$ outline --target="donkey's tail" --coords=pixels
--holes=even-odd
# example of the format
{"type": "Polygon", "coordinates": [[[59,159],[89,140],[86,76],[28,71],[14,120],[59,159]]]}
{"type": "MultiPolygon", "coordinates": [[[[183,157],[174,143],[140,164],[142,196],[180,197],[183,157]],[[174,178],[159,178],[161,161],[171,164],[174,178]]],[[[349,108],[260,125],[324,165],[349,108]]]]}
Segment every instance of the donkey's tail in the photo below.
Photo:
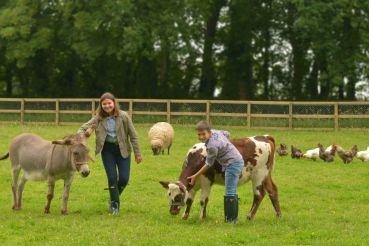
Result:
{"type": "Polygon", "coordinates": [[[4,160],[8,158],[9,156],[9,152],[4,155],[0,156],[0,160],[4,160]]]}

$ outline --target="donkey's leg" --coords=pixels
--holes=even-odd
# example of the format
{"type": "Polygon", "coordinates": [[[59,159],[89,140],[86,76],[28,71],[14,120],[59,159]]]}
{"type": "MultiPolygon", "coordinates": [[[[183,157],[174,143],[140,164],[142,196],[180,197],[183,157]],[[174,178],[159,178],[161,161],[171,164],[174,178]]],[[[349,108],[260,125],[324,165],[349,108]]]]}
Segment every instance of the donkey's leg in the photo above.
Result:
{"type": "Polygon", "coordinates": [[[18,190],[17,205],[15,209],[18,210],[22,209],[21,208],[22,202],[22,195],[24,188],[26,182],[28,181],[26,177],[24,176],[26,175],[23,175],[18,185],[18,190]]]}
{"type": "Polygon", "coordinates": [[[48,189],[47,198],[47,202],[44,209],[44,213],[50,213],[50,205],[54,195],[55,179],[53,177],[49,177],[48,180],[48,189]]]}
{"type": "Polygon", "coordinates": [[[17,198],[18,180],[20,172],[20,167],[13,167],[12,172],[12,185],[13,202],[12,208],[14,209],[18,209],[17,198]]]}
{"type": "Polygon", "coordinates": [[[61,213],[65,215],[67,214],[67,206],[69,195],[70,189],[74,176],[74,174],[73,174],[65,180],[64,181],[64,190],[62,198],[62,206],[61,213]]]}
{"type": "Polygon", "coordinates": [[[211,191],[211,182],[207,178],[203,178],[201,185],[201,193],[200,202],[201,208],[200,219],[205,219],[206,217],[206,208],[208,203],[208,199],[211,191]]]}
{"type": "Polygon", "coordinates": [[[271,201],[276,212],[277,217],[281,217],[281,211],[279,203],[278,192],[277,186],[274,183],[270,175],[268,175],[265,180],[264,182],[264,186],[269,195],[269,197],[271,201]]]}
{"type": "Polygon", "coordinates": [[[195,189],[191,189],[188,194],[188,197],[186,201],[186,208],[182,216],[182,219],[185,220],[189,217],[189,215],[193,201],[196,194],[196,190],[195,189]]]}
{"type": "Polygon", "coordinates": [[[266,177],[259,172],[252,174],[252,177],[253,191],[254,195],[253,204],[251,209],[247,217],[249,220],[253,219],[253,218],[256,213],[259,206],[265,195],[265,192],[263,182],[265,178],[266,177]]]}

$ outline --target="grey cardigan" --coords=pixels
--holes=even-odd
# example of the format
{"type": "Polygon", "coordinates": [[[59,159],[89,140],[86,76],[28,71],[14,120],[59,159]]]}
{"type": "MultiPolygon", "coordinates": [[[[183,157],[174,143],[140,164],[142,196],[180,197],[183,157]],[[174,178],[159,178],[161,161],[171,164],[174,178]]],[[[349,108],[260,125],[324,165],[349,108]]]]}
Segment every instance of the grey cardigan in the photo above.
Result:
{"type": "MultiPolygon", "coordinates": [[[[131,119],[127,113],[123,111],[119,111],[119,116],[116,117],[116,130],[117,138],[121,154],[123,158],[127,158],[131,151],[131,144],[132,144],[135,155],[140,155],[140,150],[138,138],[136,131],[134,127],[131,119]]],[[[89,120],[89,121],[82,125],[78,131],[80,133],[84,133],[91,125],[96,124],[95,134],[96,132],[96,144],[95,155],[97,155],[101,152],[104,145],[107,134],[107,118],[99,119],[95,116],[89,120]]]]}

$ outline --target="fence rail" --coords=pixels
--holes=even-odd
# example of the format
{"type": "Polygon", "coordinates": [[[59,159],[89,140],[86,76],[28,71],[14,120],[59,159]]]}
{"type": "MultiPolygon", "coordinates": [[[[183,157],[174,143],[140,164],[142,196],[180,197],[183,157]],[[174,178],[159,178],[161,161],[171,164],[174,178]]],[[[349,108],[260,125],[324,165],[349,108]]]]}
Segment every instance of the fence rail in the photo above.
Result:
{"type": "MultiPolygon", "coordinates": [[[[214,125],[239,126],[256,129],[318,130],[369,130],[369,102],[303,102],[267,101],[185,100],[140,99],[118,99],[121,108],[129,113],[135,123],[154,123],[158,121],[165,121],[175,124],[194,124],[201,119],[207,119],[214,125]]],[[[69,99],[21,98],[0,98],[0,122],[34,123],[71,124],[80,124],[86,121],[95,113],[99,100],[94,98],[69,99]]]]}

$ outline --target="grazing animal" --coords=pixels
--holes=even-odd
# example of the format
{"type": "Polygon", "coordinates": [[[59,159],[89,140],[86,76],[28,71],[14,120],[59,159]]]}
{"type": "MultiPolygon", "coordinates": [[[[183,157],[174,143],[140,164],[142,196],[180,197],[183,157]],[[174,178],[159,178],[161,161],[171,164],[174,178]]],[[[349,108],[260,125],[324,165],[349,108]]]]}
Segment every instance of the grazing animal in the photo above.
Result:
{"type": "MultiPolygon", "coordinates": [[[[242,155],[245,165],[239,179],[239,185],[242,185],[251,179],[253,188],[254,198],[252,207],[247,217],[251,220],[254,216],[267,191],[271,200],[277,216],[281,217],[281,212],[279,203],[277,187],[273,181],[271,175],[274,163],[275,144],[273,138],[269,136],[256,136],[247,138],[230,140],[242,155]]],[[[206,217],[206,209],[211,188],[214,183],[224,185],[225,179],[225,172],[220,164],[217,162],[198,178],[193,186],[189,185],[188,177],[194,174],[204,165],[207,154],[205,143],[197,143],[189,151],[183,164],[181,173],[178,181],[174,182],[168,182],[160,181],[161,185],[168,190],[168,197],[170,204],[170,208],[169,212],[173,215],[177,215],[181,207],[187,205],[182,218],[187,220],[196,192],[201,189],[200,203],[202,208],[200,218],[203,219],[206,217]]]]}
{"type": "Polygon", "coordinates": [[[28,180],[48,180],[48,185],[47,202],[43,212],[50,213],[50,205],[54,195],[54,190],[55,182],[60,179],[64,179],[64,192],[62,198],[62,214],[67,214],[67,205],[69,194],[75,171],[78,171],[82,177],[87,177],[90,172],[88,162],[90,158],[89,153],[89,148],[87,145],[87,138],[92,134],[94,127],[87,129],[86,134],[77,134],[66,136],[63,140],[47,141],[36,135],[27,133],[19,135],[12,140],[8,153],[0,157],[0,161],[10,157],[12,169],[13,210],[20,210],[22,205],[22,195],[25,184],[28,180]],[[18,180],[21,169],[24,173],[19,182],[18,180]]]}
{"type": "Polygon", "coordinates": [[[292,145],[291,146],[291,156],[292,158],[296,158],[298,159],[302,157],[303,155],[302,151],[296,147],[292,145]]]}
{"type": "Polygon", "coordinates": [[[276,152],[280,155],[278,156],[287,156],[288,154],[288,149],[286,144],[282,144],[282,142],[279,147],[278,147],[276,152]]]}
{"type": "Polygon", "coordinates": [[[356,155],[358,151],[358,149],[357,145],[354,145],[351,149],[350,151],[345,151],[341,146],[337,146],[337,153],[341,159],[342,159],[345,164],[349,164],[353,159],[356,155]]]}
{"type": "Polygon", "coordinates": [[[318,144],[319,150],[319,155],[320,159],[321,159],[326,162],[332,162],[334,161],[334,157],[336,150],[336,145],[328,146],[330,147],[326,149],[325,150],[321,144],[318,144]]]}
{"type": "Polygon", "coordinates": [[[320,150],[319,147],[311,150],[309,150],[304,154],[303,155],[304,158],[308,158],[314,160],[315,162],[318,157],[319,159],[319,154],[320,150]]]}
{"type": "Polygon", "coordinates": [[[357,152],[356,157],[361,160],[364,161],[369,161],[369,147],[366,149],[368,150],[362,151],[357,152]]]}
{"type": "Polygon", "coordinates": [[[152,150],[154,155],[159,155],[160,153],[164,154],[164,150],[167,149],[168,151],[168,155],[174,139],[174,130],[172,126],[168,123],[164,122],[160,122],[155,124],[150,128],[148,134],[152,150]]]}

